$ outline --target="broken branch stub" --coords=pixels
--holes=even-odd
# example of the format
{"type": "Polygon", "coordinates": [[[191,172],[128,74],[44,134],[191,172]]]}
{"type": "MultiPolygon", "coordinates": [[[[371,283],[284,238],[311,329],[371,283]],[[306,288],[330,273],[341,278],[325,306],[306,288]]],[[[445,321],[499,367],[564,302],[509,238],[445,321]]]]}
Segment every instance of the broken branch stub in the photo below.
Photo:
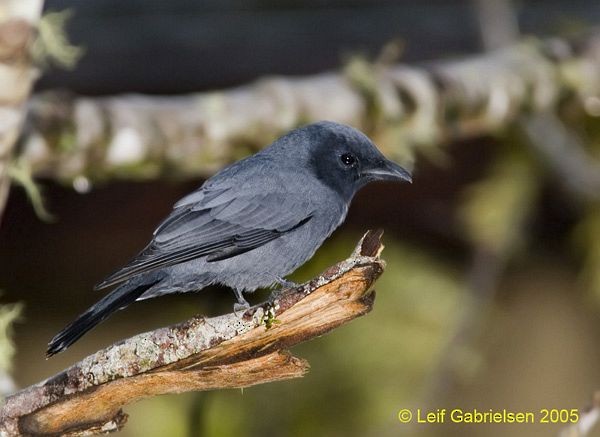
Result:
{"type": "Polygon", "coordinates": [[[39,435],[87,435],[117,430],[124,426],[127,416],[120,409],[125,405],[144,398],[169,393],[242,387],[303,376],[310,367],[305,360],[291,356],[285,349],[323,334],[371,310],[375,295],[370,288],[383,271],[385,264],[380,258],[382,231],[368,231],[349,258],[331,267],[318,277],[296,288],[283,290],[269,301],[251,308],[240,314],[233,313],[210,318],[197,316],[183,323],[134,336],[97,352],[51,378],[12,395],[0,409],[0,436],[39,435]]]}

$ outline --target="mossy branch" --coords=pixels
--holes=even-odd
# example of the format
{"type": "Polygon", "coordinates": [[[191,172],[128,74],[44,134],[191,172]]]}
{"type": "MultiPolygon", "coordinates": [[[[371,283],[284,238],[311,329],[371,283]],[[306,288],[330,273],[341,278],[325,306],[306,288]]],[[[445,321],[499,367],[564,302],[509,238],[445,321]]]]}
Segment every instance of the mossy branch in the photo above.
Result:
{"type": "Polygon", "coordinates": [[[349,258],[331,267],[319,276],[297,288],[284,290],[267,302],[253,307],[240,314],[233,313],[211,318],[197,316],[183,323],[141,334],[115,344],[92,355],[53,377],[10,396],[0,411],[0,436],[38,435],[79,435],[117,430],[125,424],[126,416],[121,409],[124,405],[147,397],[168,393],[242,387],[303,376],[309,367],[305,360],[291,356],[285,349],[323,334],[371,310],[375,296],[370,287],[383,271],[385,263],[378,257],[383,247],[380,240],[382,233],[368,231],[349,258]]]}
{"type": "Polygon", "coordinates": [[[72,183],[78,189],[89,190],[90,182],[115,178],[151,178],[166,175],[173,177],[209,175],[224,165],[268,144],[279,135],[300,124],[325,119],[343,122],[365,130],[386,153],[402,162],[412,161],[414,148],[433,156],[440,155],[439,145],[446,141],[495,132],[527,114],[556,110],[566,100],[579,102],[581,109],[593,112],[600,89],[600,33],[592,33],[582,41],[525,39],[507,48],[467,58],[432,62],[416,66],[378,62],[372,64],[357,58],[340,71],[299,78],[273,77],[233,89],[178,96],[125,95],[106,97],[83,97],[50,92],[36,97],[31,104],[29,122],[21,143],[20,156],[28,161],[35,176],[45,176],[72,183]]]}

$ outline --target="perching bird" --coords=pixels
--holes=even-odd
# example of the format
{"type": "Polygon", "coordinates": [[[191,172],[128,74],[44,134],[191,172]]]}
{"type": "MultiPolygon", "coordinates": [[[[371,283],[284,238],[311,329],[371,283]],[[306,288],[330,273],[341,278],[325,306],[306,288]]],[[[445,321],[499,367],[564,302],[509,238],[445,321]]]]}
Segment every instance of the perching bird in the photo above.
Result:
{"type": "Polygon", "coordinates": [[[293,130],[263,150],[224,169],[209,179],[198,189],[176,203],[172,212],[157,228],[149,245],[128,264],[95,287],[101,289],[119,284],[117,288],[91,307],[52,339],[46,354],[51,356],[66,349],[89,330],[115,312],[136,301],[173,293],[194,292],[212,284],[221,284],[233,289],[237,301],[233,310],[250,307],[242,293],[277,284],[287,285],[284,277],[308,260],[329,235],[343,222],[354,194],[369,182],[382,180],[411,181],[411,173],[384,157],[364,134],[346,125],[324,121],[293,130]]]}

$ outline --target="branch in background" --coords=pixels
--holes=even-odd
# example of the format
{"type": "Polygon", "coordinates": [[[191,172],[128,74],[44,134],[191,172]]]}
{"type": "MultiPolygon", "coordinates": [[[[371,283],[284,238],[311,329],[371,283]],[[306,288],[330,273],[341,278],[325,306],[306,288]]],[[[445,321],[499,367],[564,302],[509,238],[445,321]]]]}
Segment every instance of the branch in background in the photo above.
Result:
{"type": "Polygon", "coordinates": [[[479,33],[482,40],[482,44],[486,51],[498,49],[515,43],[519,38],[520,33],[519,30],[518,17],[515,11],[515,6],[512,0],[472,0],[477,16],[477,22],[479,26],[479,33]]]}
{"type": "Polygon", "coordinates": [[[32,85],[37,75],[37,69],[33,66],[30,51],[35,35],[36,26],[41,14],[43,0],[5,0],[0,5],[0,219],[2,214],[7,197],[10,184],[9,166],[14,144],[21,132],[21,128],[25,113],[24,104],[29,96],[32,85]]]}
{"type": "Polygon", "coordinates": [[[31,103],[29,120],[21,144],[20,159],[30,167],[34,175],[55,178],[73,183],[77,190],[88,190],[91,181],[115,177],[146,178],[160,176],[209,175],[225,164],[267,144],[280,134],[300,124],[321,119],[330,119],[350,124],[366,130],[387,153],[400,160],[410,160],[413,147],[419,147],[425,154],[444,141],[493,132],[513,121],[526,112],[539,112],[555,109],[564,96],[582,100],[600,94],[600,34],[595,33],[579,45],[558,39],[543,42],[531,39],[491,53],[458,60],[434,62],[421,66],[370,64],[354,60],[345,70],[301,78],[274,77],[229,90],[168,97],[129,95],[96,98],[50,93],[36,96],[31,103]]]}
{"type": "Polygon", "coordinates": [[[90,356],[52,378],[10,396],[0,411],[0,436],[34,435],[76,435],[105,432],[121,428],[127,419],[120,407],[143,398],[168,393],[241,387],[303,376],[308,369],[308,363],[287,353],[284,349],[323,334],[371,310],[375,294],[369,289],[383,271],[384,263],[379,257],[382,231],[369,231],[361,240],[350,258],[331,267],[320,276],[297,288],[281,291],[273,300],[246,310],[243,314],[229,314],[211,318],[197,316],[181,324],[138,335],[113,345],[90,356]]]}
{"type": "Polygon", "coordinates": [[[488,318],[497,288],[509,260],[528,244],[527,225],[538,203],[540,184],[527,154],[519,152],[519,149],[507,148],[496,160],[489,173],[481,180],[469,186],[463,193],[463,198],[459,207],[459,218],[464,227],[464,233],[473,246],[473,253],[465,286],[467,292],[454,328],[443,351],[437,367],[428,379],[429,383],[425,396],[428,405],[434,405],[446,397],[459,382],[473,376],[478,369],[478,360],[474,360],[474,350],[488,318]]]}
{"type": "Polygon", "coordinates": [[[564,187],[572,194],[581,199],[600,201],[600,162],[595,161],[587,154],[584,146],[574,132],[570,132],[563,122],[552,113],[538,113],[524,118],[520,124],[527,135],[532,147],[543,157],[554,170],[564,187]]]}
{"type": "MultiPolygon", "coordinates": [[[[541,155],[553,169],[560,180],[569,192],[582,199],[596,201],[600,199],[600,163],[593,160],[586,151],[584,146],[575,132],[571,132],[562,120],[556,115],[556,111],[549,110],[530,114],[525,114],[518,121],[534,150],[541,155]]],[[[519,37],[518,17],[515,11],[515,6],[511,0],[474,0],[484,48],[488,50],[497,49],[514,43],[519,37]]],[[[598,116],[599,98],[597,89],[590,94],[587,90],[587,97],[582,101],[583,105],[591,115],[598,116]]],[[[554,41],[555,50],[560,51],[560,41],[554,41]]]]}

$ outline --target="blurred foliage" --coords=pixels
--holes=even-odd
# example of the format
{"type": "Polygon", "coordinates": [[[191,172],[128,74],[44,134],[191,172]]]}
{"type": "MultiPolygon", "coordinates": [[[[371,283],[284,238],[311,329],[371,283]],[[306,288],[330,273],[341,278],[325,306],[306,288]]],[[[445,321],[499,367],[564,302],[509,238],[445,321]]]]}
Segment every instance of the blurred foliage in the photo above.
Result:
{"type": "Polygon", "coordinates": [[[12,368],[12,362],[15,352],[15,348],[12,340],[13,330],[13,323],[19,319],[22,311],[22,304],[0,304],[0,404],[4,396],[12,392],[15,388],[13,381],[9,375],[12,368]]]}
{"type": "Polygon", "coordinates": [[[501,255],[509,255],[524,246],[526,240],[525,225],[536,206],[536,198],[540,184],[538,171],[532,164],[527,153],[513,147],[500,153],[486,177],[482,180],[466,188],[464,192],[463,201],[458,213],[466,227],[468,238],[474,245],[483,247],[493,253],[501,255]]]}
{"type": "Polygon", "coordinates": [[[10,163],[9,168],[9,176],[13,182],[23,187],[29,199],[38,218],[43,221],[47,222],[51,222],[55,219],[50,212],[46,208],[40,187],[33,178],[32,172],[28,165],[24,161],[17,158],[10,163]]]}
{"type": "Polygon", "coordinates": [[[573,234],[574,236],[573,240],[577,249],[584,254],[582,274],[583,283],[593,297],[597,305],[600,305],[600,206],[596,205],[587,211],[583,218],[575,229],[573,234]]]}
{"type": "MultiPolygon", "coordinates": [[[[578,253],[582,254],[583,258],[581,275],[583,286],[588,290],[589,294],[598,306],[600,306],[600,203],[591,201],[587,203],[582,210],[582,216],[574,230],[572,241],[578,253]]],[[[584,139],[591,157],[600,161],[600,122],[598,118],[600,114],[600,100],[596,97],[593,101],[596,116],[589,116],[582,117],[576,110],[572,123],[576,123],[581,135],[584,139]]],[[[586,108],[589,114],[591,108],[586,108]]]]}
{"type": "Polygon", "coordinates": [[[13,323],[20,317],[22,309],[22,304],[0,304],[0,370],[5,372],[11,370],[11,361],[15,351],[11,339],[13,323]]]}
{"type": "Polygon", "coordinates": [[[73,10],[66,9],[58,12],[48,12],[43,15],[38,26],[38,36],[34,43],[32,50],[34,58],[38,64],[44,67],[54,64],[62,68],[71,69],[75,67],[78,61],[84,53],[84,49],[70,43],[66,32],[66,28],[68,21],[73,15],[73,10]]]}

